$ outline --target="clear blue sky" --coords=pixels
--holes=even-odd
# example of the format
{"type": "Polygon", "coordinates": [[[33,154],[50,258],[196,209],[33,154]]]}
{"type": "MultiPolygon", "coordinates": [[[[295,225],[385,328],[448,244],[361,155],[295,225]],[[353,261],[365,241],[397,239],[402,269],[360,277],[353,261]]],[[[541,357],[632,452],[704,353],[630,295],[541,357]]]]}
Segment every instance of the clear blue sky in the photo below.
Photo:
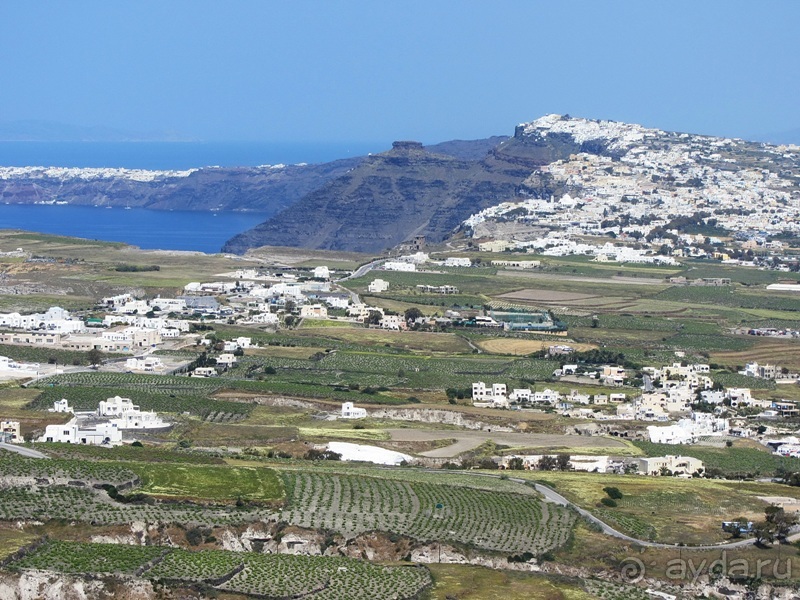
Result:
{"type": "Polygon", "coordinates": [[[452,0],[355,1],[117,0],[55,2],[4,0],[0,4],[0,121],[39,120],[140,131],[172,131],[207,140],[387,141],[414,138],[427,143],[513,133],[514,125],[552,112],[641,123],[663,129],[740,136],[800,128],[800,52],[797,41],[800,24],[800,2],[715,0],[655,2],[452,0]]]}

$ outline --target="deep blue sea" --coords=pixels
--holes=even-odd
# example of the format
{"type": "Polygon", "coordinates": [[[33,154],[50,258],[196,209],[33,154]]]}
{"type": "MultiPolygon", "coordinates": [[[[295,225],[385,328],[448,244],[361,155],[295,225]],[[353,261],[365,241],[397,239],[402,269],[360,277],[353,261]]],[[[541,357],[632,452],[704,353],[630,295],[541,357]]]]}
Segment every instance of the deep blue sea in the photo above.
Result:
{"type": "MultiPolygon", "coordinates": [[[[0,142],[0,166],[114,167],[156,170],[178,170],[207,166],[255,166],[269,164],[317,163],[380,152],[390,148],[391,144],[346,143],[332,144],[237,142],[196,143],[186,142],[0,142]]],[[[271,214],[227,212],[157,211],[143,209],[105,208],[57,205],[0,205],[0,229],[18,229],[108,241],[124,242],[146,249],[193,250],[211,253],[218,252],[227,239],[266,220],[271,214]]]]}
{"type": "MultiPolygon", "coordinates": [[[[59,205],[34,205],[0,204],[0,229],[18,229],[98,240],[126,242],[144,249],[191,250],[213,253],[219,252],[224,243],[236,234],[247,230],[266,220],[266,214],[233,212],[161,211],[134,208],[130,209],[59,205]]],[[[0,248],[4,252],[13,248],[0,248]]]]}

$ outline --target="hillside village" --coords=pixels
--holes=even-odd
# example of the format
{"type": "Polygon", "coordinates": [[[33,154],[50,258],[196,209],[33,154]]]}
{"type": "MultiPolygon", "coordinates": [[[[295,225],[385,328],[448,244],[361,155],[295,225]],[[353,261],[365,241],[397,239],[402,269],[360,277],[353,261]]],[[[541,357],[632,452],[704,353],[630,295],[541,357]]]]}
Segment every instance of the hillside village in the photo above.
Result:
{"type": "Polygon", "coordinates": [[[800,146],[762,146],[747,163],[753,145],[737,140],[666,132],[630,124],[549,115],[518,127],[518,134],[533,141],[566,135],[575,144],[594,149],[551,163],[532,176],[530,182],[544,180],[557,192],[548,198],[511,200],[472,215],[462,223],[482,250],[497,252],[515,248],[555,256],[590,254],[598,261],[674,264],[674,257],[704,257],[720,259],[723,263],[797,270],[797,260],[781,252],[787,246],[782,236],[797,233],[800,201],[796,180],[800,166],[800,146]],[[630,244],[582,241],[587,237],[610,237],[630,244]],[[512,234],[502,238],[504,229],[512,234]]]}
{"type": "MultiPolygon", "coordinates": [[[[357,295],[332,281],[333,272],[323,265],[304,272],[288,271],[277,273],[252,269],[223,273],[221,281],[187,283],[181,296],[138,299],[129,293],[100,298],[95,309],[81,318],[57,306],[29,316],[17,313],[0,314],[0,343],[107,353],[128,358],[97,361],[90,369],[162,375],[182,374],[197,378],[213,378],[236,366],[238,358],[259,347],[247,336],[212,341],[202,332],[215,324],[243,324],[278,331],[306,319],[337,321],[395,331],[468,327],[485,330],[501,329],[509,333],[556,330],[552,317],[520,306],[517,313],[505,306],[463,315],[450,309],[444,317],[430,318],[415,314],[390,314],[380,307],[363,304],[357,295]],[[211,356],[201,362],[161,357],[157,351],[185,347],[205,347],[211,356]]],[[[541,355],[559,360],[560,367],[551,374],[553,383],[601,385],[610,388],[607,392],[588,394],[573,388],[568,394],[551,389],[514,388],[509,392],[505,383],[471,382],[471,399],[474,407],[555,412],[569,419],[604,422],[603,433],[661,444],[691,444],[712,438],[736,437],[769,440],[770,449],[785,456],[800,456],[800,447],[791,436],[782,444],[780,436],[795,433],[781,426],[781,419],[794,419],[800,412],[793,401],[755,399],[747,387],[726,387],[714,384],[708,364],[691,364],[683,360],[667,365],[650,365],[637,370],[620,365],[569,362],[575,351],[569,344],[551,345],[541,355]],[[642,422],[640,429],[631,429],[626,422],[642,422]]],[[[141,421],[134,429],[166,427],[154,413],[142,413],[127,399],[109,398],[117,407],[106,415],[118,420],[96,422],[92,413],[81,413],[65,425],[48,426],[41,440],[108,445],[119,444],[130,419],[141,421]]],[[[435,274],[440,267],[466,269],[474,266],[471,259],[458,257],[437,261],[420,251],[374,264],[378,271],[416,273],[419,266],[435,274]]],[[[0,357],[0,375],[38,381],[65,369],[0,357]]],[[[800,375],[778,365],[749,362],[739,375],[786,384],[798,384],[800,375]]],[[[457,294],[455,286],[417,285],[424,293],[457,294]]],[[[3,427],[11,441],[22,442],[18,422],[4,421],[3,427]]],[[[367,411],[345,402],[342,418],[364,418],[367,411]]],[[[367,288],[371,294],[389,291],[390,283],[376,277],[367,288]]],[[[521,269],[537,268],[541,263],[530,261],[497,261],[521,269]]],[[[702,285],[730,285],[730,281],[707,280],[702,285]]],[[[65,408],[56,402],[56,412],[73,412],[63,399],[65,408]]],[[[685,352],[675,352],[677,358],[685,358],[685,352]]]]}

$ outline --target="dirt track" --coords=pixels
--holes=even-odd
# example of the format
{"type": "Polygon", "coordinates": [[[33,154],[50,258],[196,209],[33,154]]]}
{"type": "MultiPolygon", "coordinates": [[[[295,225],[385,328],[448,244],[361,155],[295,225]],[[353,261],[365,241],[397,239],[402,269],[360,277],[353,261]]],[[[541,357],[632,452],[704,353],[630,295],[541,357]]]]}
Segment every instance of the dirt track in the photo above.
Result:
{"type": "Polygon", "coordinates": [[[392,429],[387,430],[393,441],[431,441],[443,439],[457,439],[456,443],[445,447],[421,453],[422,456],[434,458],[451,458],[477,447],[486,441],[491,440],[500,445],[515,447],[536,448],[536,447],[551,448],[566,447],[570,448],[581,447],[607,447],[612,454],[615,448],[624,448],[625,444],[616,440],[600,437],[590,437],[549,434],[535,434],[475,431],[443,430],[439,431],[414,429],[392,429]]]}
{"type": "Polygon", "coordinates": [[[497,272],[497,276],[506,277],[549,280],[585,282],[594,283],[613,283],[629,285],[669,285],[662,279],[613,275],[607,278],[565,275],[549,273],[514,272],[501,270],[497,272]]]}

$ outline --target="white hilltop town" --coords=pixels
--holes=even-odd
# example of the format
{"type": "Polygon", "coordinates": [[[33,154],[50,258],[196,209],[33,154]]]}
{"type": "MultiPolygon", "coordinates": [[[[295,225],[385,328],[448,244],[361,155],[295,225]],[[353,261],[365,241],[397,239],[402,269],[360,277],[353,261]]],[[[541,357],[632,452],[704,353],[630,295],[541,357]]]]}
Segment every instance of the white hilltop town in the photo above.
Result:
{"type": "Polygon", "coordinates": [[[549,197],[512,199],[474,214],[462,223],[481,250],[495,252],[514,249],[552,256],[588,255],[601,262],[673,264],[676,257],[710,257],[728,263],[789,270],[789,266],[769,259],[780,257],[784,246],[780,234],[800,231],[800,195],[795,180],[800,147],[792,145],[761,145],[759,149],[773,160],[747,166],[748,143],[742,140],[666,132],[631,124],[549,115],[518,127],[518,132],[533,141],[560,135],[585,150],[545,166],[531,177],[531,185],[544,179],[556,193],[549,197]],[[684,229],[689,222],[733,235],[731,242],[714,235],[685,233],[684,229]],[[613,240],[602,242],[590,239],[599,237],[613,240]]]}

